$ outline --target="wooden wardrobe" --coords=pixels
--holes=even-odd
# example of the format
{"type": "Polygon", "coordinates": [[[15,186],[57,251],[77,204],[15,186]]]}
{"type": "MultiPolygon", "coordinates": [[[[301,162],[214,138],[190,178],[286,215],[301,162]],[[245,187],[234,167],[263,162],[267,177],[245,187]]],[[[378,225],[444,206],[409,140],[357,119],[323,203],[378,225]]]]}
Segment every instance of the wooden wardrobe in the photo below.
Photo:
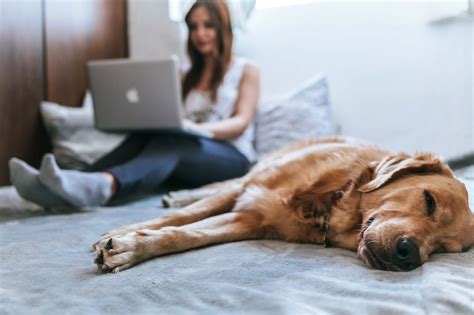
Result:
{"type": "Polygon", "coordinates": [[[127,29],[127,0],[0,0],[0,185],[9,185],[8,160],[14,156],[20,158],[37,167],[43,154],[51,149],[39,112],[40,100],[47,100],[70,106],[79,106],[87,86],[85,67],[86,60],[94,59],[123,58],[128,56],[127,29]]]}

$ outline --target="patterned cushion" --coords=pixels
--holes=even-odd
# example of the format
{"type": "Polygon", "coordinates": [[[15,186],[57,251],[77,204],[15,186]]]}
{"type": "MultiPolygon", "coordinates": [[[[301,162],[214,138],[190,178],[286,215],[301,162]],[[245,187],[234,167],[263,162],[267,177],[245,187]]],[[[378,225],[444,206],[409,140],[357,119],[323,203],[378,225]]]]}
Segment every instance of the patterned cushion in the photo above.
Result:
{"type": "Polygon", "coordinates": [[[310,80],[295,91],[277,101],[272,101],[261,105],[258,111],[256,119],[256,132],[255,143],[256,149],[260,156],[278,149],[288,144],[305,138],[332,135],[336,133],[336,125],[332,118],[329,98],[328,83],[326,77],[320,74],[310,80]]]}

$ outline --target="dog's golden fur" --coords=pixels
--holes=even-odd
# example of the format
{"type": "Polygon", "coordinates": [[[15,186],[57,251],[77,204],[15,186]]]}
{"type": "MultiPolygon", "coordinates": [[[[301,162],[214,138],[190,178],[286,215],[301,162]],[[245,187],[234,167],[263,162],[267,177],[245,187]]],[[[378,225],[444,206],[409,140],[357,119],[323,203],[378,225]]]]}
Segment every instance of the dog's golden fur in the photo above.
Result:
{"type": "Polygon", "coordinates": [[[464,185],[455,178],[450,169],[432,154],[392,154],[379,148],[351,139],[339,137],[301,141],[267,157],[260,162],[245,177],[209,186],[199,190],[185,192],[188,203],[195,196],[202,199],[161,218],[117,229],[104,234],[94,246],[97,252],[96,264],[100,270],[117,272],[153,257],[217,243],[249,239],[279,239],[288,241],[330,245],[357,251],[361,259],[371,267],[389,270],[410,270],[425,262],[430,254],[436,252],[459,252],[474,244],[474,216],[469,209],[467,192],[464,185]]]}

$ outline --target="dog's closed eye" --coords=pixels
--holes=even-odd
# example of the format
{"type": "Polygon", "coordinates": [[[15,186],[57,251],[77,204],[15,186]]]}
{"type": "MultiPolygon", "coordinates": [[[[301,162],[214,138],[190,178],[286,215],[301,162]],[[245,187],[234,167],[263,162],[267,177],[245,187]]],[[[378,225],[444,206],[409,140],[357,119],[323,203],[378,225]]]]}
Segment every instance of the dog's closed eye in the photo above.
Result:
{"type": "Polygon", "coordinates": [[[434,213],[436,209],[436,202],[432,195],[427,191],[425,189],[424,192],[423,192],[426,205],[427,212],[429,216],[432,216],[434,213]]]}
{"type": "Polygon", "coordinates": [[[370,226],[375,219],[375,217],[370,217],[367,221],[367,226],[370,226]]]}

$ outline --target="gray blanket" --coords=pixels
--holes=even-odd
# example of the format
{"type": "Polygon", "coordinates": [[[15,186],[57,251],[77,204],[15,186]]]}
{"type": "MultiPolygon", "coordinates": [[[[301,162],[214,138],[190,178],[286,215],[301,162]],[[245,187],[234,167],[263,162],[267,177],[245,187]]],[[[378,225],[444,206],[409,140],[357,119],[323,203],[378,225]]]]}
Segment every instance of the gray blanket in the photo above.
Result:
{"type": "MultiPolygon", "coordinates": [[[[33,205],[20,201],[11,187],[0,188],[0,217],[4,218],[0,226],[0,314],[39,313],[43,314],[66,313],[70,314],[129,313],[156,314],[239,314],[260,313],[283,314],[474,314],[474,250],[459,254],[437,254],[421,267],[406,273],[389,272],[369,269],[350,251],[313,245],[293,244],[276,241],[248,241],[219,245],[153,259],[118,274],[100,274],[93,263],[94,253],[87,251],[100,233],[122,225],[154,218],[172,210],[160,208],[159,196],[117,207],[87,209],[77,213],[61,214],[46,213],[33,205]]],[[[471,196],[474,196],[474,181],[467,179],[471,174],[466,179],[471,196]]]]}

